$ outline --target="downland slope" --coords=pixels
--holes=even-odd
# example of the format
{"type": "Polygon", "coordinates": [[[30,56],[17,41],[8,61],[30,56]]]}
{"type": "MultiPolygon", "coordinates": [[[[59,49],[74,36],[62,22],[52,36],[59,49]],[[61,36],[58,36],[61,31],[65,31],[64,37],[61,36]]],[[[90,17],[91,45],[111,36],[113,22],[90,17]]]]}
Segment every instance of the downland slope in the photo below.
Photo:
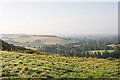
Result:
{"type": "Polygon", "coordinates": [[[39,54],[33,54],[23,53],[11,52],[5,51],[1,51],[2,59],[2,69],[0,70],[2,73],[2,77],[6,77],[21,78],[118,78],[118,77],[120,73],[118,69],[119,65],[118,61],[120,60],[118,59],[104,59],[90,58],[86,58],[70,57],[66,57],[58,55],[39,54]]]}
{"type": "Polygon", "coordinates": [[[20,34],[1,34],[0,37],[1,39],[11,44],[13,44],[19,46],[28,46],[35,47],[33,46],[37,47],[45,45],[49,45],[62,44],[68,44],[74,42],[71,40],[59,37],[52,35],[34,35],[20,34]]]}
{"type": "MultiPolygon", "coordinates": [[[[3,41],[4,45],[7,44],[7,45],[3,47],[6,47],[6,49],[3,49],[4,51],[0,51],[0,55],[1,55],[0,59],[1,59],[0,61],[2,64],[0,69],[1,75],[4,78],[115,78],[115,79],[119,78],[119,73],[120,75],[119,68],[119,59],[109,58],[105,59],[91,58],[86,58],[80,57],[82,58],[76,57],[67,57],[60,55],[56,54],[52,55],[45,53],[39,53],[30,54],[29,52],[27,53],[21,53],[16,51],[16,52],[12,50],[5,51],[6,50],[9,48],[7,47],[11,48],[10,44],[7,43],[3,41]]],[[[13,47],[17,47],[15,46],[13,45],[13,47]]]]}

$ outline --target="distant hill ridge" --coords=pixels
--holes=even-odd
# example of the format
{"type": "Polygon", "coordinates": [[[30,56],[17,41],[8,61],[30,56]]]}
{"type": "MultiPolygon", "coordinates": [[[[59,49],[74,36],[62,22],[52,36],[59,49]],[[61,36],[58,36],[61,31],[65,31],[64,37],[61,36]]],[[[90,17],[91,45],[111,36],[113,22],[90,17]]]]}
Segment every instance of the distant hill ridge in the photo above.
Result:
{"type": "Polygon", "coordinates": [[[1,35],[6,36],[4,35],[9,36],[7,35],[11,36],[15,36],[18,35],[22,37],[23,36],[32,36],[45,37],[57,37],[59,36],[51,35],[41,35],[29,34],[0,34],[1,35]]]}
{"type": "Polygon", "coordinates": [[[59,36],[51,35],[34,35],[32,36],[44,37],[57,37],[59,36]]]}
{"type": "Polygon", "coordinates": [[[45,45],[51,45],[62,44],[60,45],[68,44],[72,42],[72,40],[60,37],[53,35],[33,35],[29,34],[31,35],[27,34],[0,34],[0,38],[5,41],[9,43],[9,44],[13,44],[19,46],[28,46],[35,47],[33,46],[37,47],[45,45]]]}

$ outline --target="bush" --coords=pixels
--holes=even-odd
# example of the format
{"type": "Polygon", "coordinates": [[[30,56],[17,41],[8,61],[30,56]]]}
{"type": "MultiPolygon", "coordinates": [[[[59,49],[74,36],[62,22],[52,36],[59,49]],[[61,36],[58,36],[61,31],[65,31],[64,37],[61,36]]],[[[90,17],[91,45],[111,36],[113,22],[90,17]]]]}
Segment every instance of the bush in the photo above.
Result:
{"type": "Polygon", "coordinates": [[[36,51],[30,50],[25,50],[24,53],[28,53],[32,54],[36,51]]]}

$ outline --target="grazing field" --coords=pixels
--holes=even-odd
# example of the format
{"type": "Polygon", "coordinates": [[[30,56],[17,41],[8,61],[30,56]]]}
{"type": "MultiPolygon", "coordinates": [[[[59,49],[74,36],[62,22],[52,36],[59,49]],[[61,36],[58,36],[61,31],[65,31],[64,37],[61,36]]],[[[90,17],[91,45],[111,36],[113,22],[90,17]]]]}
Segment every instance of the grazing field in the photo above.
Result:
{"type": "Polygon", "coordinates": [[[1,54],[1,58],[2,64],[0,69],[2,77],[6,77],[23,78],[37,77],[44,78],[117,78],[119,76],[120,72],[118,70],[118,59],[103,59],[91,58],[87,58],[69,57],[65,57],[60,55],[56,55],[40,54],[35,54],[21,53],[13,52],[1,51],[0,54],[1,54]]]}
{"type": "MultiPolygon", "coordinates": [[[[104,50],[92,50],[87,52],[92,52],[93,53],[98,52],[102,53],[106,51],[104,50]]],[[[111,53],[112,52],[115,50],[106,50],[111,53]]]]}

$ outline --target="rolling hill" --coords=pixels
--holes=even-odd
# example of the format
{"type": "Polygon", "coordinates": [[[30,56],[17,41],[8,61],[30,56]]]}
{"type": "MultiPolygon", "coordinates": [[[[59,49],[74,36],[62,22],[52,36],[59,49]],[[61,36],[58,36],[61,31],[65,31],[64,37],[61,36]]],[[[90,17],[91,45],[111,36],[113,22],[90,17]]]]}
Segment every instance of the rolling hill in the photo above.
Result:
{"type": "Polygon", "coordinates": [[[26,46],[37,47],[45,45],[52,45],[59,44],[63,45],[64,44],[68,44],[74,42],[72,40],[60,37],[59,37],[52,35],[34,35],[20,34],[1,34],[0,37],[1,39],[11,44],[13,44],[19,46],[26,46]]]}
{"type": "Polygon", "coordinates": [[[16,52],[16,50],[24,50],[25,48],[17,46],[15,46],[12,44],[7,44],[9,43],[2,41],[4,40],[0,40],[0,41],[2,44],[2,50],[6,50],[4,51],[0,51],[0,55],[2,56],[0,62],[3,64],[1,65],[0,66],[3,68],[0,68],[1,76],[3,78],[13,78],[11,79],[18,78],[48,78],[52,79],[57,78],[106,78],[114,78],[114,80],[117,80],[119,76],[119,72],[118,68],[119,64],[119,59],[109,59],[111,58],[105,59],[92,58],[88,58],[80,57],[82,58],[76,57],[66,57],[59,54],[49,55],[51,54],[42,53],[38,54],[36,53],[32,54],[19,52],[16,52]],[[11,50],[12,48],[12,52],[11,50]],[[15,49],[15,53],[14,51],[15,49]]]}

